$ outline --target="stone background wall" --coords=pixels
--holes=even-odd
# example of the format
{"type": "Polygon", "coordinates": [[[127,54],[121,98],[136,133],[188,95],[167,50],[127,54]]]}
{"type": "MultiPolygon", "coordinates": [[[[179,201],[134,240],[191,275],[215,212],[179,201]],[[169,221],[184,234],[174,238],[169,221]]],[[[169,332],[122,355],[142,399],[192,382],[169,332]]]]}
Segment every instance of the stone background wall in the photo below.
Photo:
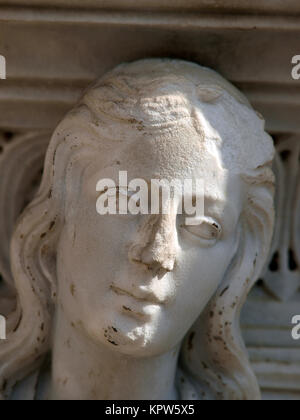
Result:
{"type": "Polygon", "coordinates": [[[10,276],[7,257],[7,245],[14,221],[36,187],[42,170],[42,160],[51,132],[67,110],[73,105],[90,82],[120,62],[147,57],[170,57],[187,59],[214,68],[244,91],[253,105],[266,119],[267,130],[273,135],[278,149],[276,168],[278,179],[277,205],[278,209],[277,228],[269,265],[248,300],[242,316],[244,334],[254,367],[266,398],[300,399],[300,342],[291,338],[291,318],[300,313],[300,174],[299,170],[300,154],[300,81],[291,79],[292,57],[300,53],[300,0],[52,0],[0,0],[0,54],[5,56],[7,61],[7,80],[0,82],[0,197],[11,202],[4,212],[0,202],[1,230],[0,272],[7,280],[10,276]],[[18,179],[9,175],[11,167],[18,168],[18,179]],[[18,196],[17,204],[12,200],[18,196]]]}

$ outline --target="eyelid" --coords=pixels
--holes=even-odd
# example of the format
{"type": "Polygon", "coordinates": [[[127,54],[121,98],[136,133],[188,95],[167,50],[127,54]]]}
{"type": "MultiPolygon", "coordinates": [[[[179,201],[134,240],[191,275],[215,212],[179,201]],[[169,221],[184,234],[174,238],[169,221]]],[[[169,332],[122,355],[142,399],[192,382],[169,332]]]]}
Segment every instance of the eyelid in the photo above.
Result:
{"type": "Polygon", "coordinates": [[[197,226],[202,224],[203,223],[207,223],[213,226],[217,229],[222,229],[221,223],[214,218],[209,216],[202,216],[200,217],[190,218],[195,221],[195,225],[193,222],[193,225],[197,226]]]}
{"type": "Polygon", "coordinates": [[[210,217],[200,217],[202,218],[198,218],[198,223],[195,222],[197,222],[197,218],[194,219],[195,223],[191,224],[186,224],[183,226],[190,234],[208,241],[214,241],[219,240],[223,232],[221,224],[214,219],[210,217]],[[204,237],[205,235],[201,236],[200,231],[199,234],[195,232],[197,228],[201,229],[201,225],[205,226],[205,224],[210,226],[211,228],[215,229],[216,233],[215,237],[212,236],[211,238],[204,237]]]}

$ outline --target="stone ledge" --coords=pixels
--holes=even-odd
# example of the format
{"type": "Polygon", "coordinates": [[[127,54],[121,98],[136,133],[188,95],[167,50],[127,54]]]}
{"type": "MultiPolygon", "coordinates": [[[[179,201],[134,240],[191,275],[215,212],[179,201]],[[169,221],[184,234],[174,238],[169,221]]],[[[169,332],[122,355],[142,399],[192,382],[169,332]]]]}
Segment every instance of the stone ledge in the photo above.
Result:
{"type": "Polygon", "coordinates": [[[36,24],[39,23],[46,23],[58,25],[64,24],[65,25],[73,24],[80,25],[123,26],[151,28],[179,29],[226,30],[246,31],[253,30],[260,30],[287,31],[300,32],[300,16],[279,16],[264,14],[258,14],[254,15],[248,14],[200,13],[182,12],[179,13],[173,10],[168,13],[165,11],[161,11],[153,13],[141,10],[129,11],[120,11],[119,9],[114,11],[99,10],[59,9],[1,7],[0,4],[0,22],[36,24]]]}
{"type": "Polygon", "coordinates": [[[184,11],[222,13],[238,13],[289,14],[300,14],[300,4],[298,0],[229,0],[189,0],[188,2],[184,0],[111,0],[27,0],[0,0],[0,5],[13,6],[36,6],[42,8],[46,7],[77,8],[84,9],[93,8],[101,10],[130,10],[143,11],[147,10],[166,11],[184,11]]]}

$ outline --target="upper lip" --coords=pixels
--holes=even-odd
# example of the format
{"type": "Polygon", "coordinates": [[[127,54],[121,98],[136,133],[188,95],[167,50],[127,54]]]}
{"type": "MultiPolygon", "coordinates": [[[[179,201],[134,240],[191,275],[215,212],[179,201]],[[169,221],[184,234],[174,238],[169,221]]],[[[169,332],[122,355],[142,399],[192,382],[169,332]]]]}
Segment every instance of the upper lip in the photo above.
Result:
{"type": "Polygon", "coordinates": [[[111,284],[111,288],[116,294],[121,295],[126,295],[135,299],[142,302],[149,302],[155,304],[163,304],[165,303],[165,299],[160,298],[157,294],[150,289],[144,289],[138,288],[138,293],[125,290],[113,284],[112,286],[111,284]]]}

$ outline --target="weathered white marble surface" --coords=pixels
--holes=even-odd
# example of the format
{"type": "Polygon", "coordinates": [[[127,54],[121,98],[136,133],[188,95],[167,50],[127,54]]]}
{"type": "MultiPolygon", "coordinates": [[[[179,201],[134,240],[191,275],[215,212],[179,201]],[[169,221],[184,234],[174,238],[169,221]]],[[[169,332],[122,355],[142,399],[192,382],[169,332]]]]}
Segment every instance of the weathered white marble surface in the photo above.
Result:
{"type": "MultiPolygon", "coordinates": [[[[50,349],[50,374],[44,399],[259,399],[260,392],[243,345],[239,327],[239,314],[247,295],[263,269],[269,254],[273,232],[274,210],[273,206],[274,178],[271,168],[274,152],[273,141],[264,130],[264,122],[241,93],[215,72],[196,64],[178,60],[154,59],[121,65],[94,84],[55,130],[47,152],[41,188],[16,225],[11,247],[12,287],[18,298],[16,313],[21,315],[5,342],[0,343],[0,376],[3,395],[8,395],[16,380],[37,369],[50,349]],[[167,214],[101,216],[95,211],[98,179],[118,179],[119,171],[127,171],[128,178],[177,180],[204,179],[205,212],[194,226],[187,225],[176,200],[167,214]]],[[[24,384],[15,389],[15,397],[22,395],[24,384]]],[[[25,144],[31,144],[31,159],[33,155],[34,138],[29,138],[25,144]]]]}

